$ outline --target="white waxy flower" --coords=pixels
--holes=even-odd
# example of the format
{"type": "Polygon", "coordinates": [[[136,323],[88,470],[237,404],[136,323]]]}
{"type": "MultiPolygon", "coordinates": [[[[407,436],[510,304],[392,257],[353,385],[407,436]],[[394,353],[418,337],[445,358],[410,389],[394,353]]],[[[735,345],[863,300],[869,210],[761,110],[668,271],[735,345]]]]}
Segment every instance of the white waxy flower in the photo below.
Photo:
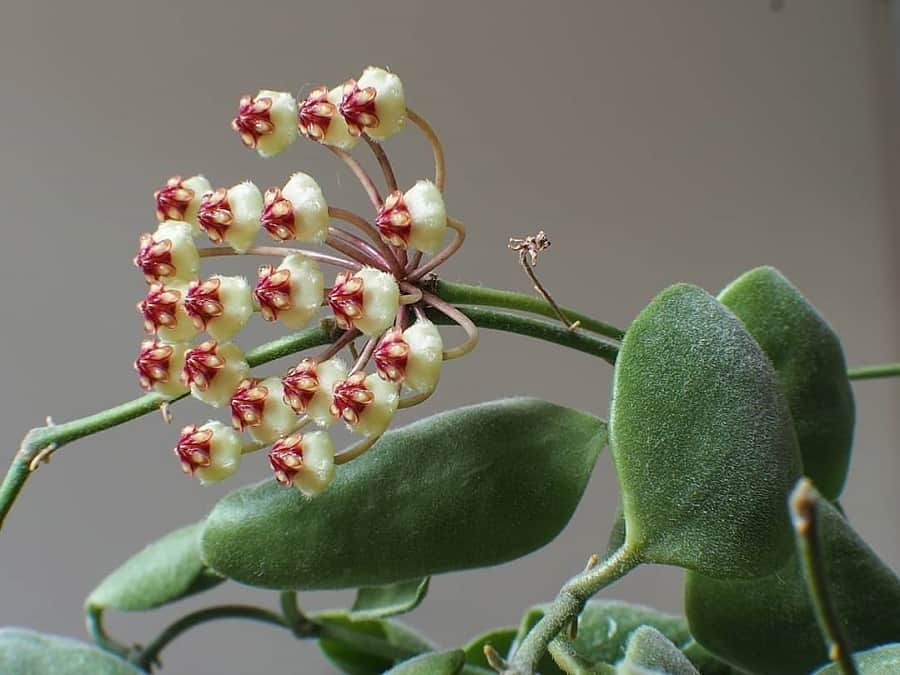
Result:
{"type": "Polygon", "coordinates": [[[338,325],[346,329],[354,327],[369,336],[379,335],[392,325],[396,317],[399,306],[399,287],[393,275],[370,267],[364,267],[352,275],[347,272],[339,274],[326,299],[333,312],[338,325]]]}
{"type": "Polygon", "coordinates": [[[324,282],[322,273],[317,262],[301,254],[293,254],[286,257],[277,268],[270,265],[260,266],[254,294],[264,319],[269,321],[280,320],[289,328],[300,328],[306,325],[316,314],[323,301],[324,293],[324,282]]]}
{"type": "Polygon", "coordinates": [[[168,220],[188,222],[192,227],[192,234],[195,236],[201,233],[197,220],[197,214],[202,198],[212,190],[210,183],[203,175],[196,175],[187,179],[177,176],[169,177],[164,186],[154,193],[157,219],[161,222],[168,220]]]}
{"type": "Polygon", "coordinates": [[[204,330],[216,341],[227,341],[244,327],[253,314],[252,292],[245,278],[237,276],[222,276],[214,275],[205,281],[195,280],[189,284],[184,294],[183,301],[185,310],[199,330],[204,330]]]}
{"type": "Polygon", "coordinates": [[[186,311],[183,300],[186,288],[185,284],[174,282],[165,285],[152,283],[144,299],[139,302],[137,306],[138,312],[143,316],[145,329],[149,333],[155,333],[163,340],[171,343],[188,341],[194,337],[200,332],[186,311]]]}
{"type": "Polygon", "coordinates": [[[439,379],[443,357],[443,342],[439,331],[434,324],[426,320],[420,320],[401,333],[399,329],[393,328],[386,333],[373,354],[373,359],[379,374],[383,379],[395,383],[403,383],[411,390],[421,393],[429,393],[434,390],[439,379]]]}
{"type": "Polygon", "coordinates": [[[198,213],[198,224],[205,231],[212,242],[219,244],[226,243],[241,254],[251,247],[261,227],[260,218],[263,206],[263,197],[259,189],[251,182],[247,181],[227,189],[221,188],[203,197],[198,213]]]}
{"type": "Polygon", "coordinates": [[[240,348],[232,343],[219,344],[214,340],[210,340],[188,350],[185,355],[185,363],[181,377],[182,383],[189,386],[194,397],[214,407],[222,407],[228,404],[232,395],[243,380],[249,376],[249,367],[240,348]]]}
{"type": "Polygon", "coordinates": [[[183,470],[186,474],[195,476],[204,484],[218,482],[235,473],[241,462],[243,446],[240,435],[232,429],[217,421],[211,421],[199,427],[192,425],[184,427],[181,431],[179,440],[174,452],[179,459],[183,470]]]}
{"type": "Polygon", "coordinates": [[[316,87],[299,106],[298,115],[298,126],[301,132],[312,140],[349,152],[359,141],[358,137],[351,134],[345,121],[338,109],[343,98],[343,86],[339,86],[329,90],[325,87],[316,87]]]}
{"type": "Polygon", "coordinates": [[[383,240],[404,249],[411,246],[427,253],[433,253],[439,249],[443,241],[447,226],[447,218],[443,197],[440,191],[431,181],[421,180],[405,193],[395,191],[388,195],[376,218],[376,225],[383,240]]]}
{"type": "Polygon", "coordinates": [[[230,402],[233,427],[239,431],[248,430],[253,439],[262,443],[271,443],[290,434],[297,424],[297,417],[292,408],[285,402],[282,381],[277,376],[261,380],[249,378],[242,381],[232,396],[230,402]]]}
{"type": "Polygon", "coordinates": [[[406,119],[406,106],[402,83],[398,76],[383,69],[371,66],[367,67],[358,81],[351,80],[344,84],[343,95],[340,106],[340,111],[346,122],[351,133],[357,136],[364,132],[377,141],[382,141],[402,130],[406,119]]]}
{"type": "Polygon", "coordinates": [[[326,431],[314,431],[303,434],[295,434],[276,442],[268,453],[269,462],[278,483],[284,486],[293,486],[307,497],[313,497],[325,490],[334,478],[334,447],[326,431]]]}
{"type": "Polygon", "coordinates": [[[306,173],[298,172],[293,175],[282,189],[272,188],[266,192],[261,218],[262,225],[273,238],[280,241],[295,240],[310,243],[321,243],[327,238],[329,221],[328,206],[323,193],[316,181],[306,173]]]}
{"type": "Polygon", "coordinates": [[[147,233],[141,236],[138,252],[134,259],[134,264],[142,270],[148,282],[158,281],[179,280],[188,281],[196,277],[200,266],[198,250],[193,240],[191,225],[185,222],[169,220],[161,223],[153,234],[147,233]]]}
{"type": "Polygon", "coordinates": [[[290,93],[267,90],[260,90],[255,97],[247,96],[241,97],[238,115],[232,121],[232,128],[239,133],[242,141],[246,147],[257,150],[260,156],[267,158],[279,154],[298,137],[297,126],[297,102],[290,93]]]}
{"type": "Polygon", "coordinates": [[[285,402],[298,414],[308,414],[319,426],[326,427],[331,426],[336,420],[336,416],[331,413],[332,393],[335,385],[347,378],[348,368],[340,358],[334,358],[318,363],[311,359],[305,359],[296,367],[290,370],[282,379],[285,402]]]}
{"type": "Polygon", "coordinates": [[[366,376],[365,372],[359,371],[336,385],[333,390],[331,410],[333,416],[342,418],[351,429],[365,436],[381,434],[388,426],[397,409],[399,401],[399,386],[384,380],[374,374],[366,376]]]}
{"type": "Polygon", "coordinates": [[[148,391],[152,390],[169,399],[176,398],[188,392],[188,388],[180,382],[180,375],[184,365],[184,358],[187,346],[183,344],[168,344],[154,339],[142,342],[138,356],[133,364],[138,373],[141,387],[148,391]]]}

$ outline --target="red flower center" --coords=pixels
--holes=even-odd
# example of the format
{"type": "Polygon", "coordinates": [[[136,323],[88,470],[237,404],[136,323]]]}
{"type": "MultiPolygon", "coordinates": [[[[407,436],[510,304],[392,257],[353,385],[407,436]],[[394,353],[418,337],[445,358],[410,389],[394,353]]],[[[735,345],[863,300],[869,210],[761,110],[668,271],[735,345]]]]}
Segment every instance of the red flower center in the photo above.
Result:
{"type": "Polygon", "coordinates": [[[286,438],[278,440],[271,448],[268,454],[269,463],[274,473],[277,482],[286,487],[291,485],[294,477],[303,469],[303,447],[301,434],[295,434],[286,438]]]}
{"type": "Polygon", "coordinates": [[[213,431],[209,429],[199,429],[195,426],[191,425],[183,428],[177,445],[174,451],[181,462],[182,470],[187,474],[192,475],[197,468],[208,467],[210,463],[211,442],[213,437],[213,431]]]}
{"type": "Polygon", "coordinates": [[[277,319],[279,312],[288,310],[292,308],[291,295],[291,272],[287,269],[278,269],[270,265],[262,265],[258,271],[258,278],[254,293],[260,308],[263,318],[268,321],[273,321],[277,319]]]}
{"type": "Polygon", "coordinates": [[[210,320],[222,316],[224,308],[220,298],[220,292],[221,280],[216,277],[203,282],[196,280],[190,282],[184,298],[184,306],[187,313],[192,319],[196,327],[201,330],[206,328],[210,320]]]}
{"type": "Polygon", "coordinates": [[[143,234],[140,239],[139,249],[133,261],[136,266],[142,270],[148,281],[155,281],[162,277],[172,276],[177,272],[173,263],[172,254],[172,242],[168,238],[157,241],[149,234],[143,234]]]}
{"type": "Polygon", "coordinates": [[[324,87],[316,87],[299,107],[298,112],[298,129],[311,139],[321,142],[325,136],[332,120],[337,111],[336,106],[327,100],[328,89],[324,87]]]}
{"type": "Polygon", "coordinates": [[[383,240],[395,246],[407,249],[412,223],[412,218],[403,198],[403,194],[399,191],[395,191],[388,195],[376,217],[375,223],[383,240]]]}
{"type": "Polygon", "coordinates": [[[157,332],[160,327],[173,328],[177,325],[176,307],[181,295],[180,291],[167,289],[162,284],[154,283],[143,300],[137,306],[144,319],[145,330],[149,333],[157,332]]]}
{"type": "Polygon", "coordinates": [[[188,350],[185,354],[185,364],[181,376],[181,381],[185,386],[194,385],[201,391],[205,391],[218,372],[224,367],[226,362],[217,352],[217,344],[216,340],[210,340],[188,350]]]}
{"type": "Polygon", "coordinates": [[[348,329],[352,327],[352,322],[363,315],[364,292],[364,283],[362,278],[358,276],[352,276],[347,272],[342,272],[337,277],[333,286],[326,299],[335,316],[336,321],[341,328],[348,329]]]}
{"type": "Polygon", "coordinates": [[[135,369],[138,373],[141,387],[147,390],[151,389],[156,382],[168,382],[171,359],[175,349],[170,345],[166,345],[155,341],[144,341],[141,345],[139,354],[134,363],[135,369]]]}
{"type": "Polygon", "coordinates": [[[242,381],[230,400],[233,427],[239,431],[243,431],[248,427],[255,427],[261,425],[266,399],[269,392],[267,387],[259,385],[259,379],[249,378],[242,381]]]}
{"type": "Polygon", "coordinates": [[[154,193],[156,204],[156,217],[161,222],[167,220],[183,220],[186,212],[195,195],[194,190],[184,187],[182,176],[173,176],[168,179],[163,187],[154,193]]]}
{"type": "Polygon", "coordinates": [[[200,204],[197,217],[199,225],[214,243],[223,243],[226,231],[235,219],[228,200],[228,194],[226,188],[221,188],[205,196],[200,204]]]}
{"type": "Polygon", "coordinates": [[[255,98],[251,96],[245,96],[240,99],[238,115],[232,121],[231,125],[233,130],[238,132],[244,145],[249,148],[255,148],[260,137],[273,133],[275,126],[271,119],[271,110],[273,103],[272,99],[268,97],[255,98]]]}
{"type": "Polygon", "coordinates": [[[261,215],[261,224],[274,239],[283,241],[292,239],[296,237],[295,217],[291,201],[283,197],[280,188],[270,188],[265,195],[264,204],[261,215]]]}
{"type": "Polygon", "coordinates": [[[297,414],[302,414],[307,410],[309,403],[319,389],[319,382],[317,372],[317,363],[311,359],[304,359],[297,367],[293,368],[282,378],[284,393],[284,400],[297,414]]]}
{"type": "Polygon", "coordinates": [[[343,97],[339,107],[341,113],[347,124],[349,132],[355,136],[360,136],[367,127],[377,126],[379,122],[376,112],[375,103],[377,92],[373,87],[360,88],[355,80],[349,80],[343,84],[343,97]]]}
{"type": "Polygon", "coordinates": [[[402,331],[398,328],[391,328],[383,337],[373,355],[377,371],[382,378],[393,383],[398,383],[404,381],[409,352],[409,346],[403,337],[402,331]]]}
{"type": "Polygon", "coordinates": [[[341,418],[351,425],[356,425],[363,410],[374,401],[374,393],[366,387],[365,382],[366,374],[361,371],[351,375],[348,379],[341,382],[335,386],[330,410],[332,414],[341,418]]]}

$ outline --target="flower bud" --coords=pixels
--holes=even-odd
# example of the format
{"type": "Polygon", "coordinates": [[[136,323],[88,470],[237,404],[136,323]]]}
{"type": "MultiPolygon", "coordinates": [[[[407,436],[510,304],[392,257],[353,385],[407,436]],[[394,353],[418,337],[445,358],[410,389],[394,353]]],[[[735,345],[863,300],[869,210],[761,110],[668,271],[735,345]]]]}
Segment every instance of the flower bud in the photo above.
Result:
{"type": "Polygon", "coordinates": [[[343,97],[343,86],[338,86],[329,91],[326,87],[316,87],[299,106],[297,123],[300,131],[312,140],[349,152],[358,142],[358,137],[351,134],[345,120],[339,113],[338,109],[343,97]]]}
{"type": "Polygon", "coordinates": [[[211,337],[218,341],[227,341],[244,327],[253,313],[251,289],[245,278],[236,276],[219,276],[215,275],[205,281],[195,280],[190,283],[185,292],[183,301],[185,310],[198,330],[206,330],[211,337]]]}
{"type": "Polygon", "coordinates": [[[232,396],[230,402],[233,427],[240,432],[247,429],[254,440],[264,443],[270,443],[291,433],[296,426],[297,417],[293,410],[284,400],[284,392],[281,378],[273,377],[261,381],[254,378],[249,378],[242,381],[232,396]]]}
{"type": "Polygon", "coordinates": [[[195,476],[204,484],[220,481],[235,473],[241,462],[243,445],[239,434],[218,421],[211,421],[199,427],[192,425],[184,427],[181,431],[179,440],[174,452],[179,459],[183,470],[186,474],[195,476]]]}
{"type": "Polygon", "coordinates": [[[403,383],[413,391],[426,393],[433,391],[438,381],[443,358],[443,342],[437,327],[429,321],[421,320],[401,333],[399,329],[393,328],[384,335],[373,355],[378,373],[383,379],[397,384],[403,383]]]}
{"type": "Polygon", "coordinates": [[[187,179],[177,176],[170,177],[164,186],[154,193],[157,219],[161,222],[168,220],[188,222],[192,227],[192,234],[196,236],[200,231],[197,221],[197,214],[202,198],[212,190],[211,186],[208,180],[202,175],[196,175],[187,179]]]}
{"type": "Polygon", "coordinates": [[[271,157],[280,153],[297,138],[297,103],[292,94],[267,90],[260,90],[256,97],[248,96],[241,97],[238,115],[233,120],[231,125],[234,131],[238,132],[245,146],[255,150],[264,158],[271,157]]]}
{"type": "Polygon", "coordinates": [[[207,234],[210,240],[217,244],[228,244],[237,251],[242,253],[251,247],[261,226],[260,217],[263,205],[263,198],[261,192],[252,182],[246,181],[228,189],[220,188],[204,197],[198,212],[198,224],[207,234]]]}
{"type": "Polygon", "coordinates": [[[144,299],[138,303],[137,308],[139,313],[143,316],[145,329],[149,333],[156,333],[159,337],[168,342],[183,342],[189,340],[198,334],[199,330],[188,315],[183,304],[184,286],[173,282],[167,286],[157,283],[151,285],[144,299]]]}
{"type": "Polygon", "coordinates": [[[249,374],[249,367],[244,358],[243,352],[233,343],[218,344],[215,340],[210,340],[188,350],[185,355],[185,363],[181,376],[182,384],[189,386],[194,397],[215,407],[222,407],[229,403],[232,395],[239,385],[249,374]]]}
{"type": "Polygon", "coordinates": [[[148,391],[152,390],[169,399],[176,398],[188,392],[188,388],[180,382],[180,374],[184,365],[184,357],[187,346],[182,344],[168,344],[155,340],[145,340],[141,345],[139,354],[134,363],[134,368],[138,373],[141,387],[148,391]]]}
{"type": "Polygon", "coordinates": [[[305,359],[296,367],[290,370],[282,379],[285,402],[298,414],[307,414],[321,426],[331,426],[337,418],[330,411],[334,385],[347,378],[348,369],[341,359],[334,358],[317,364],[313,359],[305,359]]]}
{"type": "Polygon", "coordinates": [[[271,188],[266,193],[261,219],[263,226],[273,238],[280,241],[295,240],[311,243],[321,243],[326,239],[328,232],[329,216],[327,203],[320,187],[312,177],[299,171],[292,176],[283,189],[271,188]]]}
{"type": "Polygon", "coordinates": [[[383,69],[369,66],[356,83],[351,80],[345,83],[340,109],[341,114],[347,122],[350,132],[355,135],[360,135],[364,130],[373,140],[382,141],[403,129],[406,117],[406,106],[402,84],[398,76],[383,69]]]}
{"type": "Polygon", "coordinates": [[[199,269],[199,255],[191,234],[191,227],[188,223],[172,220],[161,223],[153,234],[146,233],[140,237],[139,251],[132,262],[143,271],[148,282],[177,279],[187,281],[196,277],[199,269]]]}
{"type": "Polygon", "coordinates": [[[439,248],[443,241],[447,226],[446,212],[442,194],[432,182],[425,180],[420,180],[404,194],[396,190],[388,195],[376,218],[376,225],[383,240],[398,247],[405,248],[412,246],[426,253],[433,253],[439,248]]]}
{"type": "Polygon", "coordinates": [[[324,294],[324,280],[317,262],[301,254],[293,254],[286,257],[276,269],[270,265],[264,265],[259,268],[257,281],[254,294],[264,319],[268,321],[281,320],[288,328],[302,328],[314,317],[322,303],[324,294]]]}
{"type": "Polygon", "coordinates": [[[352,275],[346,271],[338,275],[332,288],[327,297],[327,301],[333,312],[339,326],[346,329],[353,327],[370,336],[380,335],[394,323],[399,306],[399,288],[396,280],[391,274],[369,267],[364,267],[352,275]]]}
{"type": "Polygon", "coordinates": [[[276,442],[268,453],[269,462],[278,483],[284,486],[292,485],[307,497],[313,497],[324,491],[334,478],[334,448],[326,431],[314,431],[304,434],[295,434],[276,442]]]}
{"type": "Polygon", "coordinates": [[[360,371],[335,385],[332,396],[331,413],[336,417],[343,419],[351,429],[366,436],[381,434],[387,427],[398,407],[399,399],[399,385],[388,382],[373,374],[368,376],[360,371]]]}

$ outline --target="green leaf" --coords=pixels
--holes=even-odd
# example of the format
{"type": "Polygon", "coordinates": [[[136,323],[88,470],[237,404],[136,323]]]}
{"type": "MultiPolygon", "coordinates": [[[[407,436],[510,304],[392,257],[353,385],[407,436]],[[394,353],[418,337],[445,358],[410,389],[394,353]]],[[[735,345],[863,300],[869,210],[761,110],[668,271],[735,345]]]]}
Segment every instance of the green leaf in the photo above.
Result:
{"type": "Polygon", "coordinates": [[[651,626],[640,626],[631,634],[624,659],[617,666],[617,673],[621,675],[638,675],[648,672],[669,675],[699,675],[698,672],[682,652],[664,635],[659,631],[651,626]]]}
{"type": "Polygon", "coordinates": [[[404,662],[387,672],[393,675],[456,675],[461,672],[465,662],[465,653],[459,649],[425,654],[404,662]]]}
{"type": "Polygon", "coordinates": [[[141,675],[142,671],[117,656],[103,651],[85,643],[64,637],[42,633],[24,628],[1,628],[0,633],[0,673],[11,675],[82,675],[89,673],[93,675],[141,675]]]}
{"type": "Polygon", "coordinates": [[[848,472],[855,416],[854,400],[840,339],[812,305],[785,277],[772,267],[759,267],[741,276],[721,292],[719,299],[737,315],[771,360],[776,371],[792,415],[805,472],[825,497],[834,501],[840,494],[848,472]]]}
{"type": "MultiPolygon", "coordinates": [[[[855,653],[854,658],[860,675],[896,675],[900,670],[900,644],[886,644],[870,650],[855,653]]],[[[841,675],[841,670],[835,663],[816,671],[815,675],[841,675]]]]}
{"type": "Polygon", "coordinates": [[[459,409],[430,417],[386,434],[368,453],[341,468],[327,492],[311,500],[270,480],[233,492],[217,504],[206,522],[202,537],[203,557],[217,572],[246,584],[277,589],[330,589],[387,584],[442,572],[492,565],[514,559],[545,545],[559,533],[573,514],[606,438],[606,424],[594,416],[535,399],[508,399],[459,409]]]}
{"type": "Polygon", "coordinates": [[[610,424],[610,444],[620,484],[627,528],[625,548],[633,560],[676,565],[717,576],[753,577],[768,573],[779,567],[792,549],[792,536],[785,498],[802,470],[789,411],[770,361],[737,318],[704,290],[681,283],[662,292],[631,324],[616,363],[610,424]]]}
{"type": "Polygon", "coordinates": [[[696,640],[692,639],[681,647],[682,651],[688,659],[702,675],[742,675],[739,671],[717,658],[696,641],[696,640]]]}
{"type": "MultiPolygon", "coordinates": [[[[795,555],[783,567],[771,576],[750,580],[720,580],[689,572],[686,581],[685,606],[692,633],[703,646],[721,659],[750,672],[807,673],[827,660],[826,651],[807,592],[799,561],[795,555]]],[[[857,535],[837,510],[824,502],[819,521],[829,586],[852,649],[859,650],[883,643],[900,641],[900,580],[857,535]]]]}
{"type": "MultiPolygon", "coordinates": [[[[648,625],[656,628],[677,645],[687,644],[691,639],[685,619],[644,606],[616,601],[598,601],[588,601],[580,616],[576,640],[572,644],[577,653],[591,663],[615,663],[624,657],[628,640],[634,631],[642,625],[648,625]]],[[[517,634],[516,643],[520,643],[531,629],[544,615],[544,606],[539,605],[530,609],[523,617],[517,634]]],[[[564,675],[548,654],[544,654],[537,669],[542,675],[564,675]]]]}
{"type": "Polygon", "coordinates": [[[473,639],[463,648],[467,664],[491,670],[484,654],[484,646],[489,645],[499,654],[504,657],[508,656],[512,645],[517,635],[517,629],[513,627],[505,627],[491,630],[480,635],[473,639]]]}
{"type": "Polygon", "coordinates": [[[429,576],[417,579],[382,586],[364,587],[359,589],[350,614],[351,620],[382,618],[401,614],[414,610],[421,602],[427,593],[429,582],[429,576]]]}
{"type": "Polygon", "coordinates": [[[317,614],[312,617],[316,622],[325,626],[325,635],[319,639],[319,646],[330,662],[342,672],[351,675],[379,675],[400,662],[422,653],[434,651],[435,646],[408,626],[396,621],[386,620],[353,621],[347,612],[336,611],[317,614]]]}
{"type": "Polygon", "coordinates": [[[147,546],[106,577],[87,598],[86,606],[103,609],[112,608],[123,611],[138,611],[151,609],[208,589],[221,583],[224,579],[220,576],[211,572],[201,560],[199,539],[202,523],[197,523],[174,531],[147,546]]]}

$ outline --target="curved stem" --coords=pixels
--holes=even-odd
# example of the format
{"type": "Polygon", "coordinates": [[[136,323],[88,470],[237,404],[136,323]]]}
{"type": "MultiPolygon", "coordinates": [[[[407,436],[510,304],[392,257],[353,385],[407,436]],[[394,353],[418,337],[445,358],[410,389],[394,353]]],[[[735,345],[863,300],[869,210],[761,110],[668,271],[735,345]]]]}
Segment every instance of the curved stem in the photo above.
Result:
{"type": "Polygon", "coordinates": [[[821,496],[808,478],[800,478],[790,496],[789,503],[798,551],[809,597],[814,608],[818,624],[826,643],[830,660],[834,661],[843,675],[857,675],[857,670],[852,656],[852,652],[830,591],[819,532],[819,509],[821,496]]]}
{"type": "Polygon", "coordinates": [[[365,233],[377,247],[396,276],[402,276],[402,268],[393,250],[384,242],[376,228],[364,218],[351,211],[334,207],[329,207],[329,214],[332,218],[344,221],[356,227],[365,233]]]}
{"type": "Polygon", "coordinates": [[[443,352],[443,360],[449,360],[463,356],[473,350],[478,341],[478,330],[469,317],[457,308],[445,302],[440,298],[429,292],[423,290],[423,298],[425,302],[462,327],[467,332],[467,340],[458,346],[443,352]]]}
{"type": "Polygon", "coordinates": [[[434,130],[426,120],[409,108],[407,108],[407,117],[421,130],[428,140],[431,145],[434,157],[435,169],[435,176],[434,183],[442,193],[445,186],[445,162],[443,150],[440,140],[434,130]]]}
{"type": "Polygon", "coordinates": [[[349,374],[351,375],[365,368],[372,356],[378,343],[378,337],[372,337],[367,340],[364,347],[350,371],[349,374]]]}
{"type": "Polygon", "coordinates": [[[249,255],[282,257],[294,254],[300,254],[323,263],[332,265],[356,271],[361,267],[358,263],[317,251],[313,250],[294,248],[284,248],[272,246],[259,246],[249,248],[246,252],[241,253],[229,247],[206,248],[197,249],[201,258],[230,256],[235,255],[249,255]]]}
{"type": "Polygon", "coordinates": [[[85,620],[88,633],[96,644],[103,649],[116,654],[127,659],[133,650],[127,646],[122,644],[110,637],[106,632],[103,622],[103,609],[92,606],[87,606],[85,620]]]}
{"type": "MultiPolygon", "coordinates": [[[[329,245],[332,245],[333,240],[338,239],[343,243],[355,249],[358,253],[362,255],[362,259],[365,264],[373,264],[374,260],[377,266],[385,270],[393,270],[389,263],[390,258],[385,258],[385,253],[374,246],[367,241],[341,228],[329,225],[328,230],[329,235],[325,242],[329,245]]],[[[359,256],[354,258],[360,260],[359,256]]]]}
{"type": "Polygon", "coordinates": [[[400,400],[398,404],[398,409],[404,409],[416,406],[429,399],[436,389],[431,389],[431,390],[414,394],[400,400]]]}
{"type": "Polygon", "coordinates": [[[347,463],[359,457],[372,447],[378,439],[382,436],[383,433],[373,434],[364,438],[349,448],[335,455],[334,462],[338,465],[347,463]]]}
{"type": "Polygon", "coordinates": [[[448,217],[447,220],[448,224],[454,231],[454,239],[448,246],[433,257],[426,263],[416,269],[407,276],[410,281],[416,281],[443,263],[457,251],[462,245],[466,236],[466,230],[464,225],[461,221],[448,217]]]}
{"type": "Polygon", "coordinates": [[[366,192],[370,200],[376,211],[381,209],[383,202],[380,194],[373,180],[361,165],[348,153],[335,147],[326,145],[329,150],[343,161],[350,169],[354,174],[366,192]]]}
{"type": "MultiPolygon", "coordinates": [[[[453,304],[494,306],[533,313],[552,318],[556,316],[551,306],[542,299],[529,295],[504,290],[438,280],[432,286],[432,290],[445,300],[453,304]]],[[[579,322],[581,328],[615,340],[621,340],[625,334],[623,330],[566,307],[561,307],[562,311],[572,320],[579,322]]]]}
{"type": "Polygon", "coordinates": [[[136,664],[143,669],[148,669],[153,663],[157,662],[160,654],[165,647],[183,633],[195,626],[206,622],[221,619],[245,619],[290,628],[281,616],[271,611],[256,607],[243,605],[225,605],[199,610],[189,614],[176,621],[169,626],[154,640],[147,646],[135,660],[136,664]]]}
{"type": "Polygon", "coordinates": [[[331,358],[361,334],[357,329],[351,329],[344,332],[339,338],[320,354],[315,357],[315,360],[320,363],[331,358]]]}
{"type": "Polygon", "coordinates": [[[363,138],[375,156],[381,168],[389,192],[398,191],[398,185],[392,165],[388,157],[381,144],[371,138],[368,134],[364,134],[363,138]]]}
{"type": "Polygon", "coordinates": [[[380,255],[374,257],[366,251],[359,248],[339,235],[340,229],[328,227],[330,232],[325,241],[325,244],[336,250],[341,252],[357,261],[362,265],[366,265],[374,267],[386,272],[390,271],[390,267],[383,259],[380,255]]]}
{"type": "Polygon", "coordinates": [[[860,380],[893,377],[900,376],[900,363],[889,363],[876,365],[859,367],[848,369],[848,376],[850,380],[860,380]]]}
{"type": "Polygon", "coordinates": [[[407,282],[400,282],[399,286],[403,293],[400,297],[400,305],[410,305],[415,304],[421,301],[423,297],[423,291],[418,287],[407,282]]]}

